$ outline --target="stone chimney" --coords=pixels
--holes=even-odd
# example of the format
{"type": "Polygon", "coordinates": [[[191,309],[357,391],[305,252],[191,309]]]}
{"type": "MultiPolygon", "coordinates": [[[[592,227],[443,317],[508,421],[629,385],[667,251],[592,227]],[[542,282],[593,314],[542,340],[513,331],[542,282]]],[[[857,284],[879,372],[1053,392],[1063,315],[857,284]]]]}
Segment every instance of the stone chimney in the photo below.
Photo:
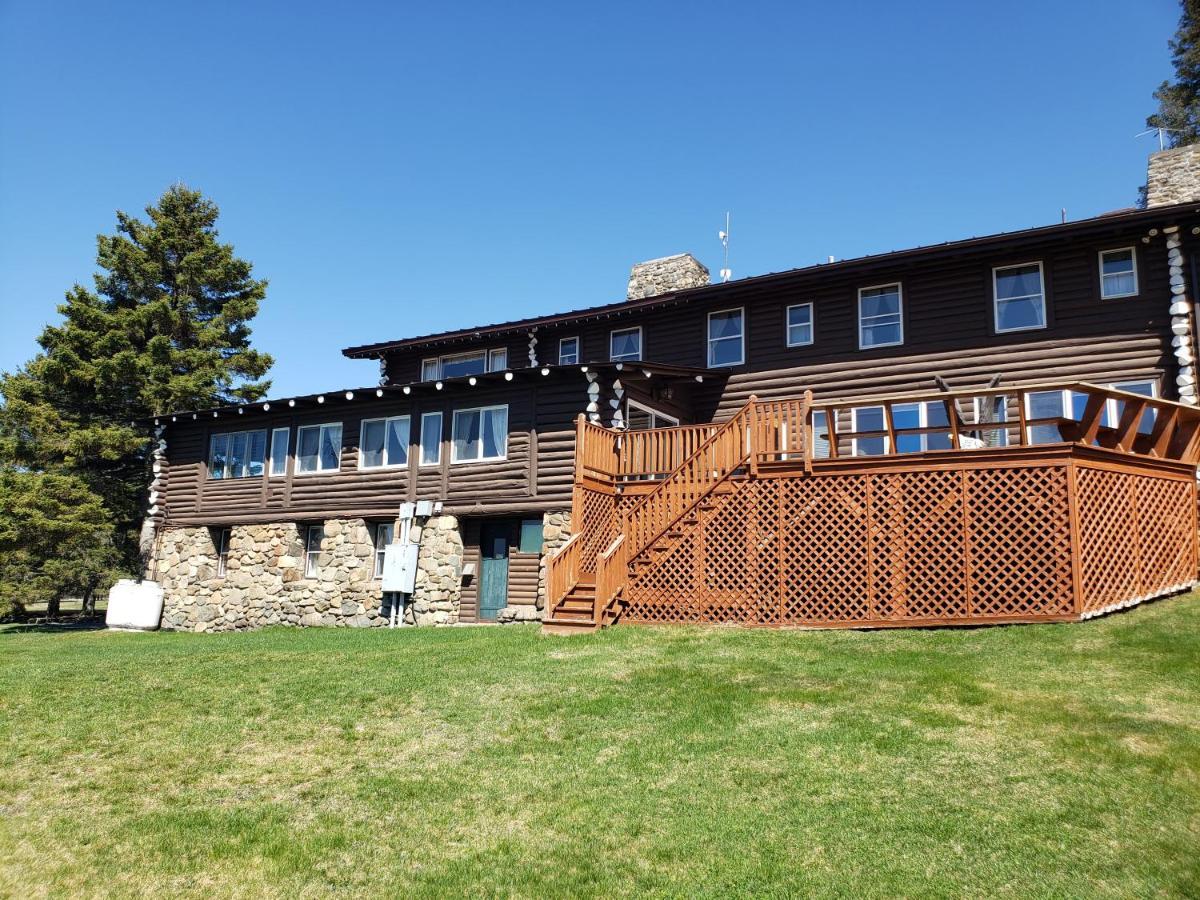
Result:
{"type": "Polygon", "coordinates": [[[705,286],[710,283],[709,271],[705,266],[688,253],[684,253],[638,263],[632,267],[627,290],[627,299],[632,300],[650,297],[669,292],[705,286]]]}
{"type": "Polygon", "coordinates": [[[1147,185],[1147,207],[1153,207],[1200,200],[1200,144],[1193,144],[1153,153],[1149,159],[1147,185]]]}

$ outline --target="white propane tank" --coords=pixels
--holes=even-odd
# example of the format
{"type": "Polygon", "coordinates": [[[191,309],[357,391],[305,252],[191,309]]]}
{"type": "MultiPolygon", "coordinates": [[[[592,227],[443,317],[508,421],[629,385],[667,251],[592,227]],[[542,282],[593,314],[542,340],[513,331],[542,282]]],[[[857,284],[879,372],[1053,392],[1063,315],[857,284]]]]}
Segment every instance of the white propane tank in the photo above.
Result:
{"type": "Polygon", "coordinates": [[[161,585],[149,580],[137,581],[130,579],[121,579],[110,589],[106,617],[107,628],[123,630],[157,630],[160,624],[163,605],[163,590],[161,585]]]}

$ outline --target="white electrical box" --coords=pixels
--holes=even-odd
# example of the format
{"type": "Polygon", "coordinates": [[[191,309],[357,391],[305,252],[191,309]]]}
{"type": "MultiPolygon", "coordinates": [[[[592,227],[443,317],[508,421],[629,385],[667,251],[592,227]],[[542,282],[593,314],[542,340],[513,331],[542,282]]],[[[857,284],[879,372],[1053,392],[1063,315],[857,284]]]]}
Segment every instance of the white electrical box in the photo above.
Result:
{"type": "Polygon", "coordinates": [[[399,519],[412,519],[414,515],[415,504],[411,502],[405,502],[400,505],[399,510],[399,519]]]}
{"type": "Polygon", "coordinates": [[[414,590],[419,548],[416,543],[392,543],[385,548],[384,562],[382,578],[382,590],[386,592],[398,592],[411,594],[414,590]]]}
{"type": "Polygon", "coordinates": [[[419,500],[416,504],[416,515],[419,517],[427,517],[433,514],[433,502],[428,500],[419,500]]]}

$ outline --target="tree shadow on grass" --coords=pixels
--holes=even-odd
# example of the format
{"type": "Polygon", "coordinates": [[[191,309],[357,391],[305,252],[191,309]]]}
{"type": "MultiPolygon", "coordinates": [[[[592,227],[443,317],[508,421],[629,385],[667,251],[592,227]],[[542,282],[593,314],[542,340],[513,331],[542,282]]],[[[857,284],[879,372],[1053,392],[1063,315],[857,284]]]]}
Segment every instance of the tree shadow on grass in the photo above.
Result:
{"type": "Polygon", "coordinates": [[[80,632],[103,630],[107,627],[103,617],[77,617],[52,620],[39,619],[0,624],[0,637],[21,634],[40,633],[53,634],[57,633],[80,632]]]}

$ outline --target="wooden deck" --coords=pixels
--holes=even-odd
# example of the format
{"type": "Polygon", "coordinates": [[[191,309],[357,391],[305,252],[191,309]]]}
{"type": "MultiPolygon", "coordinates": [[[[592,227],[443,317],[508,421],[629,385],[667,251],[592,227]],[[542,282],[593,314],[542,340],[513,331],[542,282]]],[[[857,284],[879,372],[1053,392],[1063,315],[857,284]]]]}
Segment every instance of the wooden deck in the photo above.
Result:
{"type": "Polygon", "coordinates": [[[727,423],[626,434],[578,422],[572,539],[550,563],[548,632],[592,630],[615,621],[826,627],[884,627],[1078,620],[1190,587],[1197,575],[1196,466],[1200,443],[1200,412],[1190,407],[1079,383],[893,397],[868,403],[883,410],[879,431],[839,431],[843,411],[865,403],[813,403],[810,397],[749,403],[727,423]],[[1032,418],[1028,396],[1064,390],[1079,417],[1032,418]],[[936,424],[901,427],[902,415],[923,404],[945,411],[936,424]],[[852,455],[869,447],[879,455],[852,455]]]}

